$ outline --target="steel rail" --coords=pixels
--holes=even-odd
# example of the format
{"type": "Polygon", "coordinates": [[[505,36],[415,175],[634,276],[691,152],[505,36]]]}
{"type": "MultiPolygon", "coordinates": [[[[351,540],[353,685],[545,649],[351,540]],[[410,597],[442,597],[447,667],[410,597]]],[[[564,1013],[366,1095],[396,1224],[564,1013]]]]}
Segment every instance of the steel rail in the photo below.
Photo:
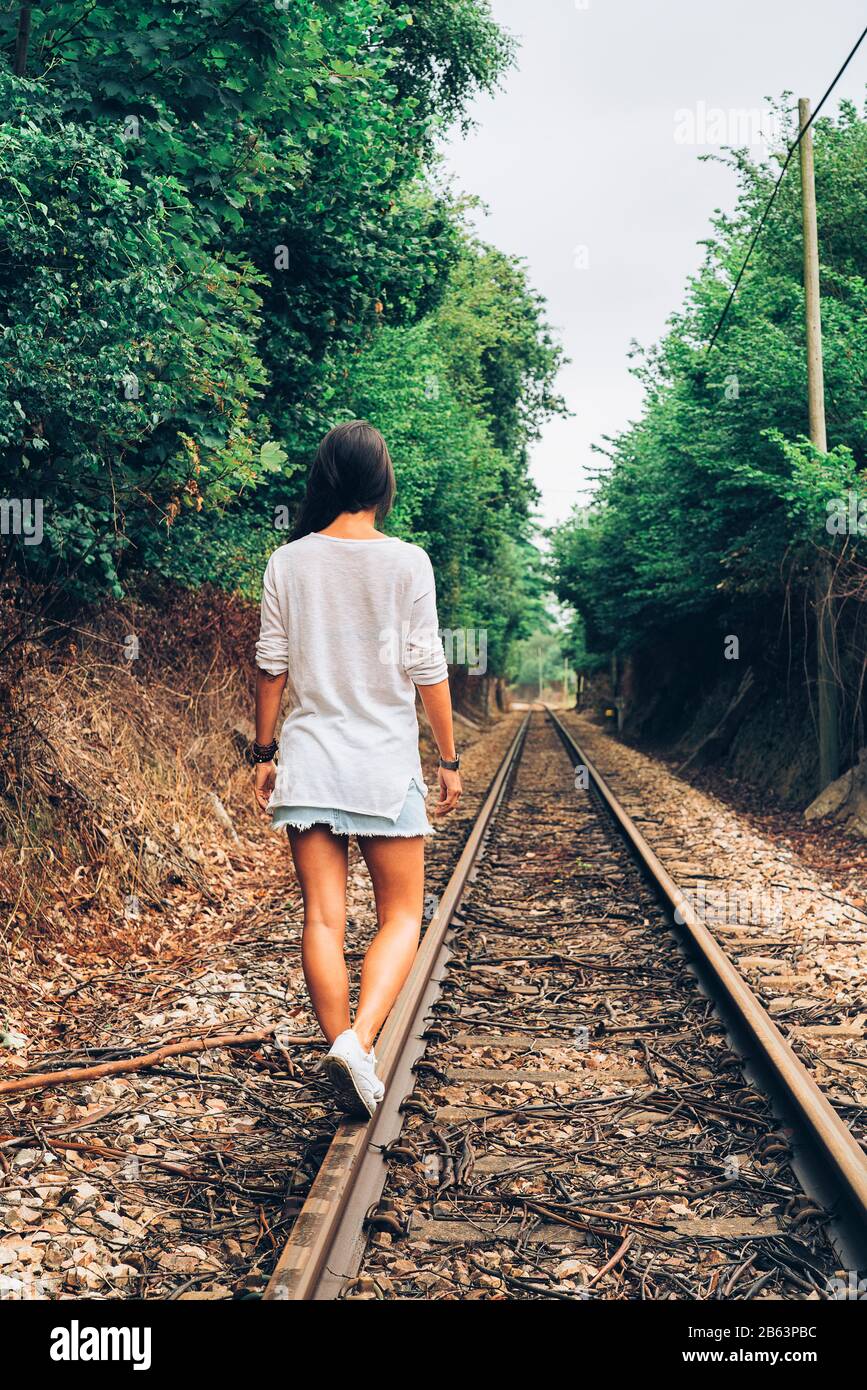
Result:
{"type": "Polygon", "coordinates": [[[749,1078],[766,1093],[779,1119],[791,1129],[792,1166],[807,1193],[816,1199],[831,1216],[831,1236],[848,1270],[867,1269],[867,1156],[762,1005],[620,803],[608,783],[555,713],[546,705],[546,711],[574,764],[584,766],[592,783],[670,913],[672,927],[704,992],[714,1002],[749,1078]]]}
{"type": "Polygon", "coordinates": [[[402,1127],[401,1109],[415,1082],[414,1065],[425,1050],[425,1018],[439,993],[442,969],[449,955],[448,937],[467,884],[471,881],[494,816],[520,758],[530,719],[529,710],[499,767],[459,859],[425,933],[412,968],[377,1044],[378,1072],[386,1087],[385,1096],[370,1123],[342,1122],[321,1165],[263,1295],[266,1300],[311,1301],[337,1299],[343,1286],[357,1274],[366,1241],[365,1216],[381,1197],[388,1171],[383,1152],[398,1136],[402,1127]]]}

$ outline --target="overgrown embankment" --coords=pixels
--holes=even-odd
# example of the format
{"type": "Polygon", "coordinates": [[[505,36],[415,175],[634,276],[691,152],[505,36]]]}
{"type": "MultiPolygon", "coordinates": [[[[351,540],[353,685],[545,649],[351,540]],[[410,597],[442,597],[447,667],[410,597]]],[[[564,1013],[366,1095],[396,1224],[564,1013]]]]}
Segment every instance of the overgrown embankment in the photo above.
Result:
{"type": "MultiPolygon", "coordinates": [[[[98,938],[107,946],[140,941],[147,921],[153,930],[175,884],[198,890],[204,900],[218,900],[227,859],[242,859],[272,833],[253,803],[246,751],[253,729],[254,646],[258,630],[258,608],[213,586],[192,592],[168,585],[139,599],[84,611],[55,630],[51,642],[27,644],[8,665],[3,698],[0,824],[0,921],[6,937],[27,933],[98,938]]],[[[451,672],[458,704],[477,726],[498,716],[497,678],[451,672]]],[[[434,751],[420,709],[422,754],[428,767],[434,751]]],[[[457,718],[462,746],[476,734],[459,712],[457,718]]],[[[7,613],[7,630],[13,631],[14,615],[7,613]]]]}
{"type": "Polygon", "coordinates": [[[522,261],[481,242],[471,231],[465,200],[442,186],[437,151],[445,131],[466,121],[474,97],[495,90],[516,49],[483,0],[443,0],[410,13],[398,0],[342,5],[264,0],[143,0],[132,31],[110,5],[93,4],[72,17],[64,0],[33,7],[26,53],[18,53],[18,6],[0,17],[0,580],[13,575],[25,605],[39,589],[44,603],[96,605],[133,594],[156,577],[192,590],[209,583],[256,600],[267,555],[286,540],[316,446],[329,427],[351,418],[367,417],[387,438],[399,481],[389,531],[428,549],[437,574],[441,617],[451,628],[486,634],[488,667],[502,673],[529,606],[540,594],[528,449],[547,418],[566,409],[555,388],[563,354],[522,261]]]}
{"type": "Polygon", "coordinates": [[[211,892],[209,866],[224,857],[236,834],[252,832],[257,821],[236,727],[250,716],[253,648],[258,620],[254,607],[213,588],[191,593],[168,587],[150,602],[126,602],[83,612],[44,644],[31,643],[19,655],[17,671],[9,676],[1,798],[3,846],[0,856],[0,894],[6,931],[84,923],[121,935],[132,929],[144,908],[158,907],[173,881],[197,885],[204,894],[211,892]]]}

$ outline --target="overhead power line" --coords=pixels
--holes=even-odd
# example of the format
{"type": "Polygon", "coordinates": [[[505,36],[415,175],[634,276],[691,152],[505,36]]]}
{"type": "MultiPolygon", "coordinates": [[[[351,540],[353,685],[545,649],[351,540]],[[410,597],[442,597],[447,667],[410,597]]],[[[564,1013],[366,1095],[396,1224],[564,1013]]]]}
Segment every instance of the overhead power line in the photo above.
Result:
{"type": "Polygon", "coordinates": [[[752,239],[744,260],[707,348],[707,352],[711,351],[719,336],[748,266],[752,255],[775,201],[783,179],[791,161],[807,131],[813,123],[857,52],[867,34],[867,27],[865,27],[831,83],[789,149],[779,175],[752,239]]]}

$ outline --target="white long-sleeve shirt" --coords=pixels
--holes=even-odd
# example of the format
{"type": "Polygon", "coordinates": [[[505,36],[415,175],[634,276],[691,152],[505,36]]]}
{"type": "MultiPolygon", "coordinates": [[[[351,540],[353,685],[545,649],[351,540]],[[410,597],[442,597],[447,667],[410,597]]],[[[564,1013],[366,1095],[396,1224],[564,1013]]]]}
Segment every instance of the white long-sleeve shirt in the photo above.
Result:
{"type": "Polygon", "coordinates": [[[288,671],[289,713],[282,728],[276,784],[269,806],[294,805],[332,808],[397,819],[413,778],[424,787],[419,758],[414,686],[438,684],[448,676],[438,625],[434,574],[425,550],[395,538],[352,540],[312,533],[273,552],[264,575],[260,635],[256,648],[257,665],[273,675],[288,671]]]}

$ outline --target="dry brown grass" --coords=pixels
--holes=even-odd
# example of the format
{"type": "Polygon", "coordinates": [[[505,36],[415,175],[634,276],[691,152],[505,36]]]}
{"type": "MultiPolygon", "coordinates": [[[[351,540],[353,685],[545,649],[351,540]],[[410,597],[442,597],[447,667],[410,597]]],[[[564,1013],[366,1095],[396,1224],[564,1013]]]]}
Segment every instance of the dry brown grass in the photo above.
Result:
{"type": "Polygon", "coordinates": [[[253,654],[259,615],[251,605],[211,589],[195,594],[167,590],[155,603],[106,606],[56,630],[46,644],[32,644],[4,674],[7,698],[0,801],[0,934],[8,941],[22,933],[55,933],[77,919],[83,926],[129,922],[137,907],[159,906],[171,884],[185,883],[212,894],[209,864],[236,843],[213,798],[217,796],[240,836],[264,833],[251,801],[249,776],[234,727],[251,719],[253,654]]]}

